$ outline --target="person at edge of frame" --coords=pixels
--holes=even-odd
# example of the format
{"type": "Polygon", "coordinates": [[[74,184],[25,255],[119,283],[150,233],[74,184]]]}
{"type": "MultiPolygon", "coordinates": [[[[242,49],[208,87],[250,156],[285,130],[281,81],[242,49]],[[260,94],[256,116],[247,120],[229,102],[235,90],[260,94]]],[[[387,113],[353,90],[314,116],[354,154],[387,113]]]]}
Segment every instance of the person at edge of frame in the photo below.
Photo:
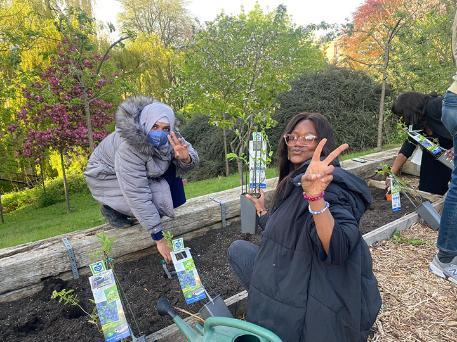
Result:
{"type": "MultiPolygon", "coordinates": [[[[450,134],[441,121],[442,111],[442,97],[433,94],[429,95],[416,92],[407,92],[399,95],[395,100],[391,109],[393,113],[402,117],[404,123],[411,126],[415,130],[420,130],[423,135],[432,140],[437,140],[440,146],[447,150],[452,149],[452,139],[450,134]]],[[[448,184],[451,178],[451,170],[435,158],[432,154],[427,151],[422,151],[419,182],[419,190],[440,195],[444,195],[448,190],[448,184]]],[[[399,175],[402,167],[406,161],[418,147],[418,143],[409,136],[401,147],[397,156],[392,164],[391,171],[394,175],[399,175]]]]}
{"type": "MultiPolygon", "coordinates": [[[[452,172],[451,180],[444,204],[440,222],[440,226],[437,241],[438,252],[434,257],[429,266],[430,271],[434,274],[440,277],[448,280],[454,284],[457,284],[457,166],[457,155],[453,152],[454,168],[452,172]]],[[[442,115],[441,119],[444,125],[452,136],[454,152],[457,145],[457,73],[453,78],[453,82],[447,91],[443,99],[442,106],[442,115]]],[[[457,62],[457,11],[456,11],[452,28],[452,49],[454,61],[457,62]]]]}

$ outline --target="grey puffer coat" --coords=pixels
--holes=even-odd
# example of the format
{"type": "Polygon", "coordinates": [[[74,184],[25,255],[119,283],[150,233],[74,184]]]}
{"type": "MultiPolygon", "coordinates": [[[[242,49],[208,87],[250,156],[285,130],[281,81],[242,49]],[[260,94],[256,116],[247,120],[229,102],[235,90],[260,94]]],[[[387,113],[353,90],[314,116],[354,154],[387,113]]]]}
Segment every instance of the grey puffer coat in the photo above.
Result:
{"type": "Polygon", "coordinates": [[[116,129],[99,144],[91,155],[84,174],[89,188],[94,198],[100,203],[108,206],[124,214],[136,217],[141,225],[152,234],[162,230],[161,216],[174,217],[174,212],[170,189],[168,184],[162,177],[172,161],[176,166],[178,171],[184,172],[191,169],[197,165],[199,160],[197,153],[187,141],[189,152],[192,160],[190,164],[186,164],[174,158],[173,151],[171,160],[164,160],[158,152],[147,140],[147,135],[140,126],[139,119],[142,109],[147,105],[155,101],[149,97],[140,96],[130,98],[121,104],[116,113],[116,129]]]}

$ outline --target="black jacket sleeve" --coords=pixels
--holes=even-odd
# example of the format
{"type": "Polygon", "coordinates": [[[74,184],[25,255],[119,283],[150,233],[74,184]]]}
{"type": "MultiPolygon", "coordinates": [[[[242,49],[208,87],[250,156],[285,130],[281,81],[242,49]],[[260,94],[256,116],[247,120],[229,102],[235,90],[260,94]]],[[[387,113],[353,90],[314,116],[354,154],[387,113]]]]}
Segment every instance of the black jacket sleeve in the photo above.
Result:
{"type": "Polygon", "coordinates": [[[417,143],[415,143],[409,139],[407,139],[403,144],[399,152],[408,158],[412,155],[415,149],[416,149],[417,143]]]}
{"type": "Polygon", "coordinates": [[[259,217],[258,218],[257,223],[259,227],[262,231],[265,230],[266,225],[269,217],[269,213],[266,214],[259,217]]]}
{"type": "Polygon", "coordinates": [[[332,234],[328,253],[326,253],[320,240],[314,223],[312,224],[311,237],[314,243],[317,247],[319,259],[325,263],[339,265],[344,263],[355,247],[359,243],[361,236],[357,222],[349,210],[348,210],[342,206],[335,205],[330,207],[330,210],[334,219],[334,226],[332,234]]]}

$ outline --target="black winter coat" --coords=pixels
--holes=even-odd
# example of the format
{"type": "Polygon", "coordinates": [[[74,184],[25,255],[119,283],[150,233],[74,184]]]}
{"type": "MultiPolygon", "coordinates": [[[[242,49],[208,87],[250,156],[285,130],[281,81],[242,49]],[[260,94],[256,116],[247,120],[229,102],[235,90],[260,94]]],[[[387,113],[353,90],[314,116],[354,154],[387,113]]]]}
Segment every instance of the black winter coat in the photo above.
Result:
{"type": "MultiPolygon", "coordinates": [[[[312,216],[308,211],[308,203],[304,200],[301,187],[297,187],[291,182],[287,183],[284,198],[268,218],[259,251],[256,257],[248,294],[247,320],[271,330],[285,341],[328,342],[345,342],[366,341],[369,331],[375,320],[381,305],[381,299],[376,279],[372,271],[372,259],[367,245],[363,239],[358,227],[359,221],[371,201],[371,195],[365,182],[359,178],[336,166],[333,180],[326,190],[325,198],[330,204],[330,209],[335,221],[328,256],[325,252],[318,237],[312,216]]],[[[307,169],[307,162],[294,173],[302,173],[307,169]]]]}

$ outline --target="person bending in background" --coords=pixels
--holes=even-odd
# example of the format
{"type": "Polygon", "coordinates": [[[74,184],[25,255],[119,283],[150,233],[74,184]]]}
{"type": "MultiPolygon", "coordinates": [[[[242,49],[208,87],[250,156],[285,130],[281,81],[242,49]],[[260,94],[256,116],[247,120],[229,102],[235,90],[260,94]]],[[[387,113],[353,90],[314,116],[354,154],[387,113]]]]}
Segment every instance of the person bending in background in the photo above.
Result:
{"type": "MultiPolygon", "coordinates": [[[[438,140],[439,145],[446,149],[452,148],[452,141],[451,136],[441,121],[442,108],[442,97],[413,92],[407,92],[399,95],[395,100],[391,109],[394,114],[401,116],[405,124],[412,125],[414,130],[421,130],[421,133],[429,138],[438,140]]],[[[451,170],[446,166],[437,160],[428,151],[423,151],[422,156],[420,169],[419,190],[435,194],[443,195],[447,192],[449,183],[451,176],[451,170]]],[[[400,172],[402,167],[408,158],[410,158],[416,148],[418,143],[409,137],[403,144],[391,168],[391,172],[397,176],[400,172]]]]}
{"type": "Polygon", "coordinates": [[[176,177],[176,169],[186,171],[195,167],[199,162],[198,154],[189,143],[175,134],[175,116],[171,107],[147,97],[138,96],[129,98],[120,105],[116,113],[116,130],[106,137],[93,151],[84,174],[92,195],[101,205],[101,212],[111,225],[118,228],[132,226],[132,216],[150,233],[157,246],[158,250],[167,262],[171,261],[170,250],[162,234],[163,227],[161,221],[162,216],[174,217],[174,208],[186,202],[181,178],[176,177]]]}
{"type": "MultiPolygon", "coordinates": [[[[453,154],[454,162],[454,167],[448,193],[447,192],[441,217],[439,232],[437,241],[438,253],[431,262],[429,267],[431,272],[440,277],[447,279],[457,285],[457,167],[457,157],[455,153],[453,154]]],[[[454,80],[444,97],[442,104],[442,122],[452,136],[453,142],[454,152],[457,145],[457,73],[453,78],[454,80]]],[[[457,61],[457,10],[456,12],[452,28],[452,48],[454,61],[457,61]]]]}
{"type": "Polygon", "coordinates": [[[373,273],[370,252],[359,230],[359,220],[371,202],[371,195],[368,187],[363,180],[339,167],[338,155],[347,148],[347,143],[336,148],[331,126],[323,115],[315,113],[300,113],[293,117],[288,123],[278,147],[279,177],[272,208],[269,212],[265,206],[263,193],[259,198],[248,197],[255,205],[261,226],[264,230],[260,247],[247,241],[238,240],[232,243],[227,253],[231,267],[243,286],[248,290],[247,320],[271,330],[285,341],[324,341],[328,342],[365,341],[380,309],[381,301],[376,279],[373,273]]]}

